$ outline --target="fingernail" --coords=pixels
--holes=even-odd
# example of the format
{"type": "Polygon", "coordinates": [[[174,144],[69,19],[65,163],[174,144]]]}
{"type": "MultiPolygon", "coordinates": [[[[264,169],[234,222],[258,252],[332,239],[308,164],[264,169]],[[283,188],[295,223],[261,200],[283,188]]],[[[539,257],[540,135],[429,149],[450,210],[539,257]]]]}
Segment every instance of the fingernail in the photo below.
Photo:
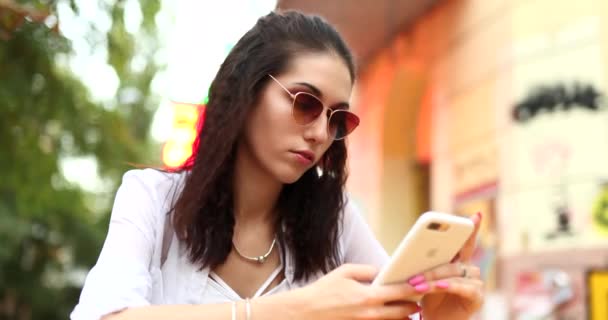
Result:
{"type": "Polygon", "coordinates": [[[421,293],[425,292],[429,290],[429,285],[426,283],[423,283],[416,285],[414,288],[416,292],[421,293]]]}
{"type": "Polygon", "coordinates": [[[479,223],[481,220],[481,212],[477,212],[477,213],[473,215],[471,219],[473,220],[475,224],[479,223]]]}
{"type": "Polygon", "coordinates": [[[444,280],[441,280],[436,282],[436,287],[443,289],[447,289],[449,286],[450,285],[449,282],[444,280]]]}
{"type": "Polygon", "coordinates": [[[413,286],[419,285],[425,281],[425,279],[423,275],[417,275],[412,277],[408,280],[408,283],[413,286]]]}

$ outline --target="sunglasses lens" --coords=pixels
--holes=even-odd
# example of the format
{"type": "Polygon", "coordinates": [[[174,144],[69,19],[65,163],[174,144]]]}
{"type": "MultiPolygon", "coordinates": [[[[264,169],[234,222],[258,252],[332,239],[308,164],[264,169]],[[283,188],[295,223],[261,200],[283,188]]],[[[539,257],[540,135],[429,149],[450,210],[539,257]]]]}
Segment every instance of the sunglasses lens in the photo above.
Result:
{"type": "Polygon", "coordinates": [[[312,95],[305,93],[298,93],[294,99],[293,112],[294,117],[297,123],[304,125],[311,123],[318,118],[321,113],[322,113],[324,108],[322,103],[317,98],[312,95]]]}
{"type": "Polygon", "coordinates": [[[335,140],[339,140],[344,138],[348,135],[353,132],[355,128],[359,125],[360,120],[356,115],[348,111],[344,110],[336,110],[331,116],[329,123],[329,132],[331,136],[333,136],[335,140]]]}

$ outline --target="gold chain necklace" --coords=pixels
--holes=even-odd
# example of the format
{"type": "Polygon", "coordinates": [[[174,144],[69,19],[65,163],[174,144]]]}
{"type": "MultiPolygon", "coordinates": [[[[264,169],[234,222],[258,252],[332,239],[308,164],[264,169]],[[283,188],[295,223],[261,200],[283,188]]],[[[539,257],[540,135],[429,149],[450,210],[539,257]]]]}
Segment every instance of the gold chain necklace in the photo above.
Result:
{"type": "Polygon", "coordinates": [[[276,236],[273,240],[269,249],[266,253],[260,256],[254,257],[248,256],[243,254],[238,248],[234,242],[234,239],[232,242],[234,248],[238,255],[245,259],[250,261],[259,263],[261,264],[265,262],[271,253],[276,243],[276,236]]]}

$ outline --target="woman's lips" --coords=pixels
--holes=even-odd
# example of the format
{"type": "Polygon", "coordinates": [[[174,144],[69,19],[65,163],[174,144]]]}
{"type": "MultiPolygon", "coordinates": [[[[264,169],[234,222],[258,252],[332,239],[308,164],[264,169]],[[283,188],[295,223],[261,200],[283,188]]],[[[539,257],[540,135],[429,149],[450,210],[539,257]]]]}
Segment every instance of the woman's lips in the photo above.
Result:
{"type": "Polygon", "coordinates": [[[291,152],[294,154],[297,161],[305,165],[309,165],[313,163],[315,158],[314,153],[310,151],[304,150],[300,150],[291,152]]]}

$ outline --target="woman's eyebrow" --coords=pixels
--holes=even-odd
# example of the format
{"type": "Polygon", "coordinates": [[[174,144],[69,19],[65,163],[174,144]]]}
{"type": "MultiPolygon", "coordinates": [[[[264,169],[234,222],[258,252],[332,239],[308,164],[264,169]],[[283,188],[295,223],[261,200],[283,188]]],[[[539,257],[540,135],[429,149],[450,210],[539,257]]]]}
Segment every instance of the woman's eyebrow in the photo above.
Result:
{"type": "MultiPolygon", "coordinates": [[[[323,95],[320,89],[319,89],[315,86],[309,83],[305,82],[296,82],[295,85],[298,85],[306,87],[319,99],[323,99],[323,95]]],[[[342,102],[336,104],[331,107],[333,109],[349,109],[349,106],[350,107],[348,102],[342,102]]]]}
{"type": "Polygon", "coordinates": [[[294,84],[304,86],[311,90],[314,95],[321,99],[322,99],[323,95],[321,91],[316,87],[313,85],[309,83],[303,82],[297,82],[294,84]]]}

